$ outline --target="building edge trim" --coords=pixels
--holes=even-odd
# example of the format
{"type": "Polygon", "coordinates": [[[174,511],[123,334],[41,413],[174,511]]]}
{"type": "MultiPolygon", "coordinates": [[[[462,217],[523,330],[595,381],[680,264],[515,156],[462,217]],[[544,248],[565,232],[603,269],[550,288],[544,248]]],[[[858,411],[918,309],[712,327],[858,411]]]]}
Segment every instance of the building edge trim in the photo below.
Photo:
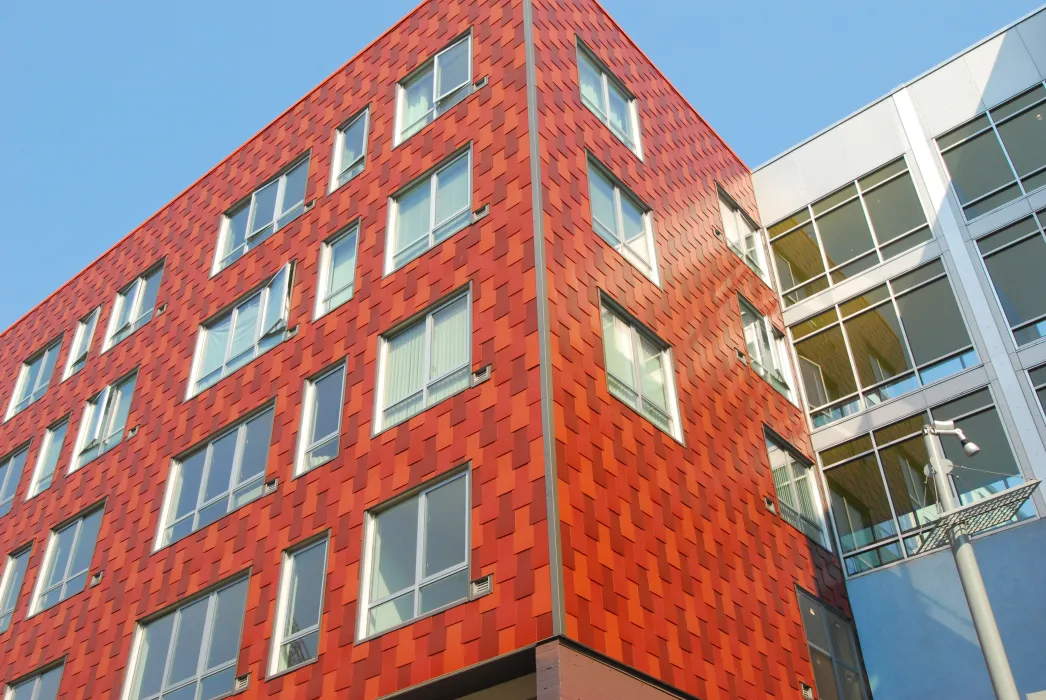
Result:
{"type": "Polygon", "coordinates": [[[523,0],[523,20],[529,152],[532,198],[534,257],[537,316],[543,452],[546,506],[549,546],[553,635],[565,634],[565,616],[563,598],[562,556],[559,518],[553,406],[549,304],[543,220],[543,201],[538,123],[536,60],[533,20],[533,0],[523,0]]]}

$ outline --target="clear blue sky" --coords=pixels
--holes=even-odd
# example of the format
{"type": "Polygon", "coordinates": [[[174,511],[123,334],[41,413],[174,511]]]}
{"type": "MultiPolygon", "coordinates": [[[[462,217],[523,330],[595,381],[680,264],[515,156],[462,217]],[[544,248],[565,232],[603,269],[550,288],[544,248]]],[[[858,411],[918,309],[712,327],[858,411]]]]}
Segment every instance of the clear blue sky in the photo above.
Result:
{"type": "MultiPolygon", "coordinates": [[[[6,328],[330,74],[417,4],[415,0],[313,0],[307,3],[264,0],[180,0],[176,3],[133,0],[8,0],[0,3],[0,204],[0,237],[5,265],[0,276],[0,329],[6,328]]],[[[605,7],[750,166],[755,166],[1031,10],[1042,0],[882,0],[867,2],[754,0],[722,3],[694,0],[604,0],[605,7]]]]}

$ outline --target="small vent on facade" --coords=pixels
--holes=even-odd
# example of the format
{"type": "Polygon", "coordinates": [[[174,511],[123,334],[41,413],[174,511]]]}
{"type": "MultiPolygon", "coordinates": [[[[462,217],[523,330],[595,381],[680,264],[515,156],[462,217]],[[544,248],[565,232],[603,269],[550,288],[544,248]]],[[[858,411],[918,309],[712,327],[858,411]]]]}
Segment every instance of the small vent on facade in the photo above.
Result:
{"type": "Polygon", "coordinates": [[[776,505],[773,499],[768,496],[764,496],[764,502],[766,509],[772,513],[777,513],[776,505]]]}
{"type": "Polygon", "coordinates": [[[489,214],[490,208],[490,204],[486,204],[482,207],[474,211],[472,217],[472,222],[474,223],[484,218],[489,214]]]}
{"type": "Polygon", "coordinates": [[[167,307],[167,303],[166,303],[159,305],[156,310],[156,315],[161,315],[166,311],[167,307]]]}
{"type": "Polygon", "coordinates": [[[484,87],[488,84],[489,80],[489,76],[484,76],[475,81],[473,88],[474,90],[478,90],[484,87]]]}
{"type": "Polygon", "coordinates": [[[241,676],[235,678],[233,689],[232,693],[240,693],[245,691],[249,687],[250,677],[250,672],[241,676]]]}
{"type": "Polygon", "coordinates": [[[724,233],[720,230],[715,228],[713,229],[714,235],[718,238],[723,238],[724,233]]]}
{"type": "Polygon", "coordinates": [[[474,386],[489,380],[491,376],[491,366],[489,364],[473,373],[472,385],[474,386]]]}
{"type": "Polygon", "coordinates": [[[748,364],[747,355],[741,350],[735,348],[736,357],[737,355],[738,360],[747,365],[748,364]]]}
{"type": "Polygon", "coordinates": [[[127,432],[127,438],[130,438],[135,436],[138,432],[140,426],[136,425],[127,432]]]}
{"type": "Polygon", "coordinates": [[[294,337],[299,331],[299,325],[297,325],[287,330],[287,338],[294,337]]]}
{"type": "Polygon", "coordinates": [[[278,478],[275,478],[265,483],[264,488],[264,494],[272,493],[277,489],[278,485],[278,478]]]}
{"type": "Polygon", "coordinates": [[[470,584],[470,589],[469,598],[472,600],[488,595],[493,592],[493,574],[488,574],[487,576],[474,580],[470,584]]]}
{"type": "Polygon", "coordinates": [[[306,212],[312,209],[316,202],[316,201],[315,197],[314,199],[305,204],[304,209],[306,212]]]}
{"type": "Polygon", "coordinates": [[[803,700],[814,700],[815,697],[813,688],[809,685],[800,681],[800,686],[803,700]]]}
{"type": "Polygon", "coordinates": [[[91,577],[89,585],[92,587],[96,586],[101,583],[103,576],[103,571],[99,571],[94,574],[91,577]]]}

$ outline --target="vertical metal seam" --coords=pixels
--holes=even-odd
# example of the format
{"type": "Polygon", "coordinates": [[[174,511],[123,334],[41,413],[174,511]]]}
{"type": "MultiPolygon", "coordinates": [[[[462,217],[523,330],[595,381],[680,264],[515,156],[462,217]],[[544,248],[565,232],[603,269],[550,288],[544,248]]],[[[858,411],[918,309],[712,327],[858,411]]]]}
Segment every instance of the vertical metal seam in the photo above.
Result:
{"type": "Polygon", "coordinates": [[[559,516],[553,406],[549,306],[543,220],[543,204],[538,123],[535,48],[534,41],[532,0],[523,0],[523,20],[526,74],[527,116],[532,197],[533,228],[540,381],[542,430],[546,507],[548,527],[553,633],[556,637],[565,633],[565,616],[563,602],[563,579],[559,516]]]}

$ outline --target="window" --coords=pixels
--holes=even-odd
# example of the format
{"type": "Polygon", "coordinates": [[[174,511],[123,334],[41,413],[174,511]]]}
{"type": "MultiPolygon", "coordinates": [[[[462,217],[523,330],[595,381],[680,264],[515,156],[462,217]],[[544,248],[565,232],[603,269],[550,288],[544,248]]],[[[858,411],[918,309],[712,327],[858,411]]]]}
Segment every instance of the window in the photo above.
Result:
{"type": "Polygon", "coordinates": [[[106,348],[112,347],[147,323],[152,317],[163,270],[162,266],[155,268],[136,279],[117,294],[110,323],[106,348]]]}
{"type": "Polygon", "coordinates": [[[403,142],[467,97],[472,91],[471,77],[472,71],[471,36],[465,36],[437,54],[433,59],[397,86],[396,145],[403,142]]]}
{"type": "Polygon", "coordinates": [[[1023,346],[1046,336],[1046,297],[1042,292],[1041,276],[1046,264],[1046,243],[1041,226],[1046,224],[1046,208],[1033,217],[1028,217],[979,239],[977,244],[1000,307],[1005,315],[1017,346],[1023,346]]]}
{"type": "Polygon", "coordinates": [[[214,522],[263,494],[266,467],[271,437],[274,410],[270,407],[223,432],[201,447],[174,461],[168,485],[157,548],[170,544],[214,522]]]}
{"type": "Polygon", "coordinates": [[[946,275],[942,262],[938,259],[790,327],[813,427],[820,427],[959,372],[979,362],[946,275]]]}
{"type": "Polygon", "coordinates": [[[392,197],[389,209],[389,253],[387,257],[386,274],[392,272],[448,238],[468,225],[471,220],[471,151],[466,151],[392,197]]]}
{"type": "Polygon", "coordinates": [[[596,233],[656,284],[658,280],[654,238],[649,210],[607,174],[603,168],[589,159],[589,189],[593,227],[596,233]]]}
{"type": "Polygon", "coordinates": [[[1046,87],[1040,84],[936,139],[943,160],[951,178],[952,186],[967,219],[973,219],[991,211],[1046,184],[1046,87]]]}
{"type": "Polygon", "coordinates": [[[59,665],[46,671],[35,674],[29,678],[9,686],[8,692],[5,696],[6,700],[56,700],[60,686],[63,669],[63,665],[59,665]]]}
{"type": "Polygon", "coordinates": [[[63,375],[63,380],[80,371],[85,365],[101,309],[98,307],[87,316],[79,321],[75,332],[71,349],[63,375]]]}
{"type": "Polygon", "coordinates": [[[346,365],[342,364],[306,382],[302,422],[299,441],[298,473],[303,473],[327,462],[334,458],[338,451],[346,365]]]}
{"type": "Polygon", "coordinates": [[[470,386],[471,344],[470,295],[466,292],[438,305],[404,327],[382,337],[379,367],[379,381],[378,404],[381,410],[378,431],[398,424],[470,386]]]}
{"type": "Polygon", "coordinates": [[[766,445],[776,491],[777,499],[782,518],[822,546],[830,548],[823,516],[823,510],[812,466],[799,456],[789,445],[766,433],[766,445]]]}
{"type": "Polygon", "coordinates": [[[416,495],[369,515],[367,519],[364,570],[365,595],[358,634],[360,638],[380,633],[408,621],[464,601],[468,597],[469,575],[469,525],[471,510],[467,473],[462,473],[422,491],[416,495]]]}
{"type": "Polygon", "coordinates": [[[286,336],[289,312],[293,263],[288,263],[262,288],[248,295],[234,306],[201,326],[194,363],[193,380],[190,384],[190,397],[211,386],[284,340],[286,336]]]}
{"type": "Polygon", "coordinates": [[[741,208],[735,205],[720,192],[719,198],[721,216],[724,228],[724,236],[728,245],[764,281],[768,280],[762,236],[760,229],[744,212],[741,208]]]}
{"type": "Polygon", "coordinates": [[[316,315],[318,318],[350,300],[354,293],[358,243],[359,222],[356,222],[323,244],[321,253],[316,315]]]}
{"type": "Polygon", "coordinates": [[[137,376],[137,372],[109,386],[86,403],[81,423],[73,465],[73,470],[77,469],[110,450],[119,444],[123,438],[137,376]]]}
{"type": "Polygon", "coordinates": [[[47,489],[51,485],[67,430],[69,421],[68,416],[46,430],[35,468],[33,477],[27,497],[31,498],[47,489]]]}
{"type": "Polygon", "coordinates": [[[103,510],[99,508],[51,532],[30,612],[35,615],[82,591],[87,581],[90,565],[102,519],[103,510]]]}
{"type": "Polygon", "coordinates": [[[369,124],[369,109],[365,109],[337,129],[334,150],[330,190],[332,191],[343,185],[363,171],[365,165],[367,146],[367,136],[369,124]]]}
{"type": "Polygon", "coordinates": [[[19,551],[8,555],[0,583],[0,633],[5,632],[9,627],[17,604],[28,563],[31,551],[31,547],[25,547],[19,551]]]}
{"type": "Polygon", "coordinates": [[[1046,365],[1041,365],[1038,367],[1034,368],[1029,371],[1029,376],[1040,404],[1045,412],[1046,410],[1046,365]]]}
{"type": "Polygon", "coordinates": [[[0,517],[10,512],[28,453],[28,443],[0,461],[0,517]]]}
{"type": "Polygon", "coordinates": [[[584,48],[579,43],[577,52],[581,100],[614,134],[638,156],[642,157],[636,100],[608,70],[584,48]]]}
{"type": "Polygon", "coordinates": [[[54,369],[61,344],[59,339],[40,352],[22,364],[12,397],[7,416],[8,419],[21,411],[44,396],[48,388],[54,369]]]}
{"type": "Polygon", "coordinates": [[[283,173],[257,189],[247,198],[232,208],[223,217],[213,274],[216,274],[256,247],[275,232],[304,213],[309,161],[306,157],[291,166],[283,173]]]}
{"type": "Polygon", "coordinates": [[[932,239],[932,234],[904,158],[892,162],[814,203],[768,228],[772,252],[785,306],[790,306],[932,239]]]}
{"type": "MultiPolygon", "coordinates": [[[[927,480],[922,470],[928,462],[920,430],[930,420],[951,420],[982,448],[974,457],[965,456],[957,441],[944,441],[945,456],[956,464],[953,477],[959,502],[964,506],[1024,482],[988,389],[983,389],[857,437],[819,453],[847,573],[853,575],[902,559],[914,553],[921,542],[921,535],[938,516],[936,494],[932,480],[927,480]]],[[[1034,507],[1028,501],[1014,518],[1018,520],[1034,516],[1034,507]]]]}
{"type": "Polygon", "coordinates": [[[783,334],[774,327],[768,318],[763,315],[744,299],[740,298],[740,310],[750,366],[779,392],[791,401],[796,402],[793,386],[793,380],[787,347],[783,334]]]}
{"type": "Polygon", "coordinates": [[[829,609],[818,600],[802,591],[796,591],[814,673],[815,684],[819,698],[837,698],[841,700],[864,700],[867,696],[862,667],[855,641],[855,635],[852,623],[829,609]]]}
{"type": "Polygon", "coordinates": [[[604,301],[601,310],[607,380],[610,393],[643,415],[656,426],[677,439],[681,438],[676,404],[671,353],[667,346],[619,309],[604,301]]]}
{"type": "Polygon", "coordinates": [[[276,615],[276,623],[273,641],[273,657],[270,661],[270,674],[279,673],[315,660],[318,656],[320,626],[327,564],[326,560],[328,543],[326,538],[284,553],[276,615]]]}
{"type": "Polygon", "coordinates": [[[210,700],[228,695],[233,692],[249,579],[242,578],[207,595],[199,597],[138,627],[129,666],[133,672],[128,675],[129,683],[123,697],[127,700],[210,700]]]}

